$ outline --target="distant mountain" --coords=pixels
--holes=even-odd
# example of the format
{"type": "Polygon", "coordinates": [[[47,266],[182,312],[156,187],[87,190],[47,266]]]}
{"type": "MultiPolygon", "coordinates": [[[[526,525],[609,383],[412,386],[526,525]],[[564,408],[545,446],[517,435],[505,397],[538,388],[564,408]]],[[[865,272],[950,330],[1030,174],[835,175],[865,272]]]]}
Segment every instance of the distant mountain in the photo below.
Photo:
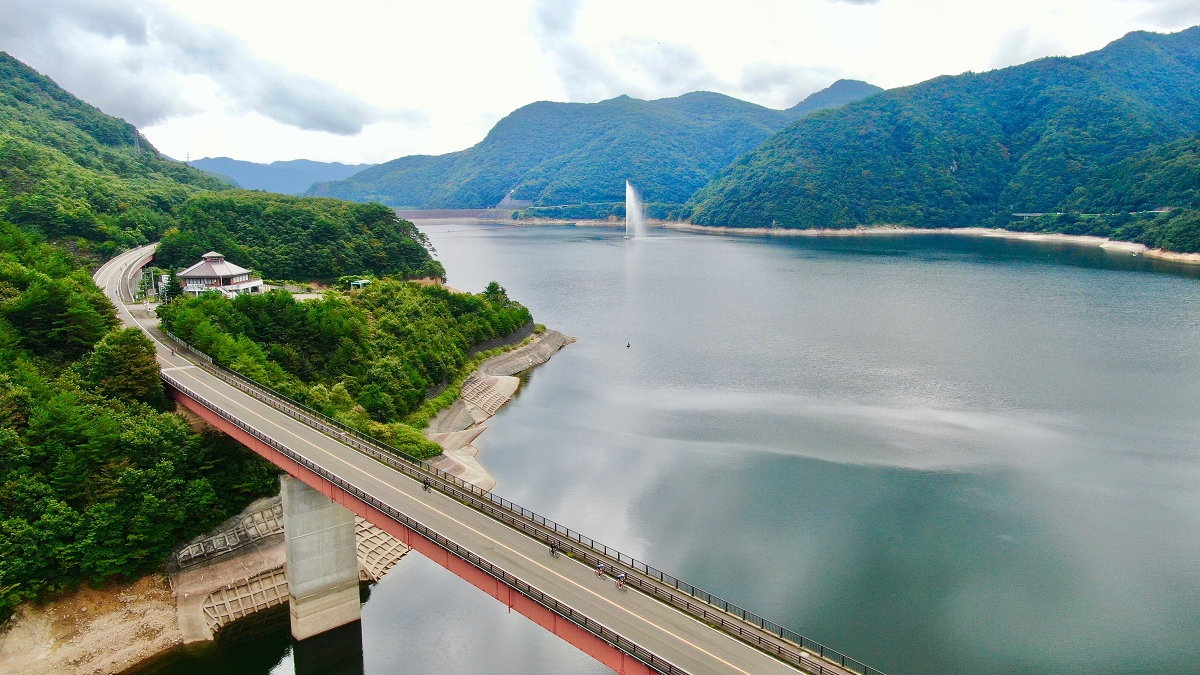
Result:
{"type": "Polygon", "coordinates": [[[225,177],[233,179],[239,187],[289,194],[302,194],[315,182],[334,181],[344,179],[374,165],[370,164],[347,165],[335,162],[320,162],[302,159],[286,161],[278,161],[266,164],[237,160],[225,157],[195,159],[190,165],[220,178],[225,177]]]}
{"type": "Polygon", "coordinates": [[[314,185],[309,194],[360,200],[377,200],[396,207],[427,208],[483,208],[505,202],[549,206],[623,201],[625,179],[632,181],[647,201],[680,204],[731,162],[804,114],[879,91],[866,83],[840,81],[831,88],[813,95],[791,110],[774,110],[712,92],[696,92],[673,98],[648,101],[623,96],[593,104],[540,102],[521,107],[497,123],[482,142],[466,150],[438,156],[407,156],[367,169],[346,180],[314,185]]]}
{"type": "Polygon", "coordinates": [[[814,112],[825,109],[839,107],[846,104],[869,97],[884,90],[879,87],[862,81],[841,79],[835,82],[828,87],[810,95],[794,106],[784,111],[792,114],[793,119],[798,119],[814,112]]]}
{"type": "MultiPolygon", "coordinates": [[[[941,77],[913,86],[889,90],[842,107],[809,115],[736,161],[690,200],[683,212],[694,223],[737,227],[770,226],[806,228],[890,224],[923,227],[985,225],[1010,226],[1013,212],[1055,212],[1089,200],[1076,190],[1098,190],[1107,169],[1154,146],[1175,142],[1200,132],[1200,31],[1200,26],[1170,35],[1134,32],[1098,51],[1072,58],[1048,58],[996,71],[941,77]]],[[[1107,200],[1108,204],[1146,205],[1160,203],[1158,195],[1144,195],[1135,201],[1107,200]]]]}

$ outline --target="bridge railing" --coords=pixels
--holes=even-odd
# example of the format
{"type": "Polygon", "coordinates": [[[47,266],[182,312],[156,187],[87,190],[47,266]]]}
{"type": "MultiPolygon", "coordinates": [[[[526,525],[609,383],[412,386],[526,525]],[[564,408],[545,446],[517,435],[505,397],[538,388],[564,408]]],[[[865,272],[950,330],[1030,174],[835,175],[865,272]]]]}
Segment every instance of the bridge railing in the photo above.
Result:
{"type": "Polygon", "coordinates": [[[819,659],[861,675],[886,675],[878,670],[654,567],[429,464],[217,363],[208,355],[169,332],[164,331],[178,346],[200,359],[202,367],[235,388],[318,429],[390,466],[419,480],[428,474],[455,489],[451,495],[549,544],[558,541],[561,550],[572,553],[589,564],[618,565],[646,578],[630,577],[626,583],[667,602],[792,664],[819,675],[836,675],[837,671],[828,669],[819,659]],[[651,580],[695,599],[695,603],[662,591],[651,580]],[[749,626],[783,642],[770,641],[749,626]]]}
{"type": "Polygon", "coordinates": [[[162,373],[162,379],[171,386],[239,429],[311,472],[489,575],[620,650],[632,656],[651,668],[668,675],[690,675],[686,671],[591,618],[556,599],[393,507],[272,438],[251,427],[166,373],[162,373]]]}

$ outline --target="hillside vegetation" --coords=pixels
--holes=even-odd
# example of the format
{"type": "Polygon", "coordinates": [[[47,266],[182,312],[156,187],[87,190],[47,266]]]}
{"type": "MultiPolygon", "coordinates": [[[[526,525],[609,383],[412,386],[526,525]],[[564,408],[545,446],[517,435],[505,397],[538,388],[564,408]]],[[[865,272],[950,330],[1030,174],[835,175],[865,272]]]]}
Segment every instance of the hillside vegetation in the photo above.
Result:
{"type": "Polygon", "coordinates": [[[1065,210],[1014,222],[1008,227],[1027,231],[1093,235],[1140,243],[1150,247],[1179,252],[1200,252],[1200,136],[1161,146],[1154,146],[1110,167],[1102,169],[1085,185],[1077,189],[1067,198],[1065,210]]]}
{"type": "Polygon", "coordinates": [[[172,210],[200,189],[220,189],[220,181],[163,157],[139,135],[133,126],[84,103],[6,53],[0,52],[0,218],[51,239],[76,237],[95,245],[101,255],[153,240],[168,224],[172,210]]]}
{"type": "Polygon", "coordinates": [[[51,240],[66,243],[102,259],[120,250],[163,238],[165,261],[179,267],[195,262],[200,254],[215,249],[227,255],[229,260],[277,279],[330,279],[346,274],[394,275],[408,277],[445,276],[441,266],[430,255],[428,243],[416,228],[382,206],[332,200],[298,199],[267,193],[235,190],[214,177],[164,157],[129,124],[84,103],[12,57],[0,52],[0,219],[51,240]]]}
{"type": "MultiPolygon", "coordinates": [[[[133,127],[86,104],[12,58],[0,52],[0,621],[8,617],[16,603],[64,591],[84,581],[101,583],[114,577],[134,577],[160,567],[173,547],[241,510],[249,501],[278,491],[277,469],[219,432],[196,433],[165,397],[152,344],[139,330],[118,327],[114,307],[93,283],[85,263],[167,235],[166,255],[177,255],[181,265],[209,248],[225,248],[233,262],[294,277],[327,278],[345,274],[441,275],[423,235],[384,206],[323,199],[303,199],[233,189],[210,176],[160,155],[133,127]]],[[[407,376],[410,389],[390,389],[392,380],[378,380],[402,402],[383,407],[384,398],[365,399],[377,416],[411,409],[411,387],[454,367],[478,335],[491,336],[515,321],[528,321],[525,310],[479,300],[447,322],[424,318],[427,305],[402,293],[380,299],[392,341],[376,343],[375,359],[398,381],[407,376]]],[[[358,336],[355,319],[315,304],[305,320],[317,325],[330,353],[362,354],[336,351],[358,336]]],[[[305,353],[309,368],[326,367],[320,353],[305,353]]],[[[374,373],[354,371],[369,392],[374,373]]],[[[253,352],[242,337],[237,356],[253,352]]],[[[285,341],[271,353],[287,354],[285,341]]],[[[230,362],[245,371],[246,358],[230,362]]]]}
{"type": "Polygon", "coordinates": [[[176,208],[176,225],[163,234],[157,261],[160,266],[179,269],[195,262],[207,251],[219,251],[234,263],[250,268],[272,279],[325,280],[353,274],[389,275],[404,278],[445,277],[444,267],[432,258],[428,239],[411,222],[399,219],[393,210],[378,203],[365,204],[325,198],[300,198],[256,191],[228,190],[221,192],[197,194],[176,208]]]}
{"type": "MultiPolygon", "coordinates": [[[[1149,186],[1112,191],[1126,171],[1147,171],[1161,159],[1147,150],[1186,139],[1200,131],[1200,27],[1174,34],[1132,33],[1099,51],[1072,58],[1050,58],[987,73],[943,77],[807,116],[738,160],[690,200],[683,213],[694,223],[738,227],[840,228],[892,223],[919,227],[1014,226],[1013,212],[1059,212],[1082,207],[1129,210],[1175,198],[1172,193],[1148,194],[1149,186]],[[1111,169],[1138,155],[1142,165],[1111,169]]],[[[1170,182],[1171,168],[1163,167],[1163,186],[1170,182]]]]}
{"type": "Polygon", "coordinates": [[[308,193],[362,201],[373,199],[398,208],[487,208],[507,198],[539,207],[623,202],[625,180],[633,181],[647,201],[680,204],[733,160],[804,114],[866,96],[880,90],[867,83],[842,81],[787,111],[774,110],[715,93],[699,91],[674,98],[646,101],[623,96],[593,104],[538,102],[518,109],[497,123],[482,142],[464,151],[436,156],[408,156],[373,167],[342,181],[314,185],[308,193]]]}
{"type": "Polygon", "coordinates": [[[454,293],[442,288],[383,279],[349,295],[329,294],[320,301],[298,302],[281,290],[259,295],[241,295],[231,301],[217,294],[178,299],[159,310],[164,327],[239,373],[281,391],[349,425],[372,434],[419,458],[439,454],[441,449],[403,421],[421,409],[431,388],[447,385],[466,374],[470,349],[481,342],[510,334],[533,319],[526,308],[510,300],[502,288],[494,283],[481,295],[454,293]]]}
{"type": "Polygon", "coordinates": [[[115,310],[74,258],[55,247],[40,243],[11,224],[0,223],[0,560],[0,618],[6,618],[18,602],[66,590],[85,580],[101,582],[112,577],[134,577],[158,567],[175,545],[226,519],[254,499],[277,491],[276,469],[223,435],[195,433],[181,417],[167,413],[152,344],[139,330],[116,328],[115,310]]]}

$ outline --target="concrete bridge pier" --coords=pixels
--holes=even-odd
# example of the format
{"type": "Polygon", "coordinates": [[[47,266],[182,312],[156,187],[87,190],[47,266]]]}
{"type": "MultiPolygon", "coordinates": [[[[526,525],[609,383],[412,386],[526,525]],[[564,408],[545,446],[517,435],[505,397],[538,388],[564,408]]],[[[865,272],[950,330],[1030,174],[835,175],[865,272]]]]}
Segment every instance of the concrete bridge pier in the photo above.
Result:
{"type": "Polygon", "coordinates": [[[291,632],[295,639],[302,640],[360,619],[359,579],[354,514],[343,506],[333,503],[329,498],[293,477],[283,476],[281,481],[291,632]]]}

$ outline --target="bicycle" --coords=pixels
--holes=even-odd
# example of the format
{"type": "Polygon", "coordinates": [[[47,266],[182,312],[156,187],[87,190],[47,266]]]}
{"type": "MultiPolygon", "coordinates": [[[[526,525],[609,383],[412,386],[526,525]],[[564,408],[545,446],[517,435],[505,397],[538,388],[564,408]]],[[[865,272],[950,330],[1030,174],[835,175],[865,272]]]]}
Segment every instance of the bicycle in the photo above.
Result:
{"type": "Polygon", "coordinates": [[[616,578],[616,585],[618,589],[625,590],[626,588],[626,575],[623,573],[619,573],[616,578]]]}
{"type": "Polygon", "coordinates": [[[427,478],[426,477],[423,481],[423,490],[427,492],[431,492],[431,484],[429,479],[427,478]]]}
{"type": "Polygon", "coordinates": [[[553,542],[550,546],[550,555],[553,557],[558,557],[559,548],[557,542],[553,542]]]}

